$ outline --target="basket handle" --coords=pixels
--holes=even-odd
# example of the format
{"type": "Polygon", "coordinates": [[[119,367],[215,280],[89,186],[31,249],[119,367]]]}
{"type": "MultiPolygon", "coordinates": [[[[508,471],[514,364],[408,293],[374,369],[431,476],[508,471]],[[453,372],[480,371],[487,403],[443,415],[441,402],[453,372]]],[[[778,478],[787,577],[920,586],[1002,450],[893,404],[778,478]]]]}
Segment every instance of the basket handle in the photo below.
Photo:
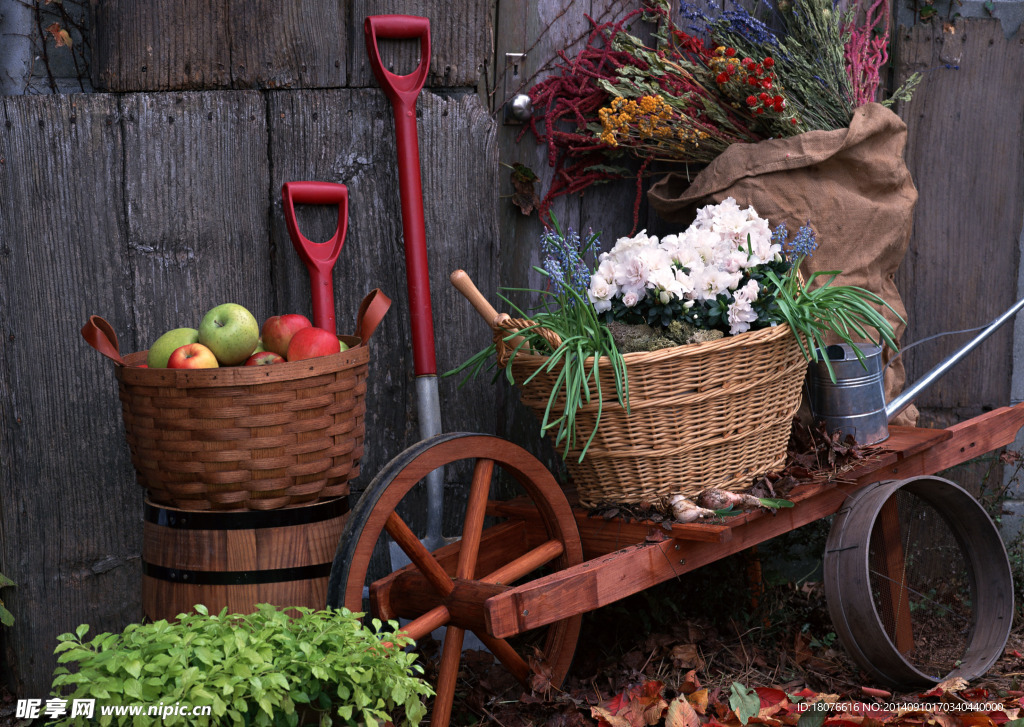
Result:
{"type": "Polygon", "coordinates": [[[378,327],[391,305],[391,299],[378,288],[370,292],[362,301],[357,316],[357,322],[355,335],[361,339],[361,345],[365,345],[378,327]]]}
{"type": "Polygon", "coordinates": [[[121,366],[126,366],[127,364],[119,353],[119,343],[115,332],[109,322],[97,315],[91,315],[81,330],[81,334],[87,343],[100,353],[121,366]]]}

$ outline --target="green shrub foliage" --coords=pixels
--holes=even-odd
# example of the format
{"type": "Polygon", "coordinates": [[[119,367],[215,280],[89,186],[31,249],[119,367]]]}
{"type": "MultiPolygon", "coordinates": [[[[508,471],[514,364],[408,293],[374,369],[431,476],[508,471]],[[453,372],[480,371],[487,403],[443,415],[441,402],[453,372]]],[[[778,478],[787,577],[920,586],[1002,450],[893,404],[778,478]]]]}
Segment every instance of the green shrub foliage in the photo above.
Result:
{"type": "Polygon", "coordinates": [[[203,606],[196,606],[196,612],[180,615],[178,621],[130,625],[121,633],[102,633],[87,641],[88,624],[58,637],[58,665],[53,680],[54,697],[97,700],[94,719],[66,718],[56,724],[136,725],[150,723],[153,717],[100,716],[101,705],[209,705],[213,714],[206,717],[168,715],[161,723],[168,725],[296,726],[301,724],[374,726],[389,721],[399,725],[417,725],[427,712],[423,699],[432,693],[412,652],[405,648],[413,642],[405,636],[396,636],[397,623],[389,622],[389,631],[376,619],[367,627],[349,610],[288,609],[288,613],[263,603],[254,614],[209,614],[203,606]],[[78,665],[74,671],[63,665],[78,665]]]}

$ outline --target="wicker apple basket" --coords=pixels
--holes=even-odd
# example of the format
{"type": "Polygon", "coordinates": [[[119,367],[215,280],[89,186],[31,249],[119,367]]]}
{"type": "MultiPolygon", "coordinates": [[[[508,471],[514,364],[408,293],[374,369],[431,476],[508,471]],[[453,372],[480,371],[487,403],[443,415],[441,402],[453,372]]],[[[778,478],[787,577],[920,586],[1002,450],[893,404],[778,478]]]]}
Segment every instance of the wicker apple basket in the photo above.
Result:
{"type": "MultiPolygon", "coordinates": [[[[570,449],[565,461],[582,505],[592,507],[600,503],[640,503],[675,494],[694,496],[711,487],[735,491],[750,487],[754,478],[784,465],[792,418],[799,407],[807,364],[789,325],[780,325],[709,342],[624,355],[628,377],[630,414],[615,400],[615,387],[611,362],[601,368],[601,389],[605,396],[598,430],[582,462],[579,455],[595,424],[598,411],[596,397],[576,413],[575,448],[570,449]]],[[[509,363],[515,381],[522,386],[521,401],[542,418],[558,371],[542,371],[524,384],[545,362],[547,357],[520,350],[509,363]]],[[[508,359],[500,341],[510,330],[496,329],[499,361],[503,365],[508,359]]],[[[552,409],[561,412],[561,402],[552,409]]]]}
{"type": "Polygon", "coordinates": [[[356,335],[339,337],[351,348],[338,354],[265,366],[241,366],[210,369],[142,369],[147,351],[119,356],[117,338],[108,322],[94,315],[81,331],[87,342],[117,363],[116,372],[126,437],[139,483],[146,488],[151,501],[190,510],[271,510],[348,494],[348,482],[358,474],[363,447],[366,380],[369,360],[368,340],[390,306],[390,300],[377,289],[365,297],[358,315],[356,335]]]}

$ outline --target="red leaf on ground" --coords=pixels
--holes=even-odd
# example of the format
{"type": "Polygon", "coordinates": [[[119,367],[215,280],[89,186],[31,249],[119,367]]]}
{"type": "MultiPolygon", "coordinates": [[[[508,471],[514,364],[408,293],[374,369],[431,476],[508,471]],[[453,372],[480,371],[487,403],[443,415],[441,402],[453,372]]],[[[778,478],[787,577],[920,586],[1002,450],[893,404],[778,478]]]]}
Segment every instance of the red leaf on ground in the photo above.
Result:
{"type": "Polygon", "coordinates": [[[754,689],[760,699],[762,708],[774,706],[783,701],[788,699],[787,695],[781,690],[773,688],[759,687],[754,689]]]}
{"type": "Polygon", "coordinates": [[[591,707],[591,716],[598,719],[599,727],[647,727],[658,723],[668,706],[667,701],[661,696],[665,685],[661,682],[652,680],[641,685],[637,685],[613,697],[603,706],[591,707]]]}

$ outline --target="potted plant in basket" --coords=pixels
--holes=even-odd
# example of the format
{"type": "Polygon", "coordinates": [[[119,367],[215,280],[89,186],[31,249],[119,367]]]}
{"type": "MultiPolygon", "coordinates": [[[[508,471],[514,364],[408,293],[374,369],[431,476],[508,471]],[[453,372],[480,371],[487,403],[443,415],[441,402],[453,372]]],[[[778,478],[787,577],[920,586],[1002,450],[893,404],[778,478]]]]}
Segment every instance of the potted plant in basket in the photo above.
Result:
{"type": "Polygon", "coordinates": [[[801,262],[816,249],[813,228],[804,225],[791,239],[784,223],[773,227],[751,207],[742,208],[730,197],[720,204],[703,207],[685,232],[658,238],[645,233],[619,239],[610,250],[598,254],[593,268],[584,261],[598,244],[597,236],[553,229],[542,236],[544,267],[535,268],[550,284],[540,294],[540,307],[527,313],[504,298],[520,318],[510,320],[494,343],[454,370],[477,374],[496,353],[510,383],[522,386],[522,400],[541,418],[541,427],[560,446],[582,504],[592,506],[602,502],[649,502],[679,494],[694,495],[707,488],[739,489],[750,485],[753,477],[783,464],[793,414],[798,408],[807,364],[831,335],[846,343],[857,337],[896,348],[892,328],[880,311],[889,307],[880,297],[862,288],[834,284],[839,271],[815,273],[804,282],[799,272],[801,262]]]}
{"type": "Polygon", "coordinates": [[[55,724],[137,724],[140,717],[101,715],[99,707],[141,705],[162,710],[154,713],[166,725],[338,725],[419,724],[426,711],[423,699],[432,694],[413,653],[404,648],[413,642],[398,632],[394,622],[389,632],[381,632],[382,624],[375,619],[372,630],[358,621],[362,615],[342,610],[283,609],[263,603],[254,614],[209,614],[201,604],[194,613],[181,614],[176,622],[161,621],[130,625],[120,634],[103,633],[87,640],[88,625],[79,626],[74,634],[61,634],[56,651],[60,665],[77,664],[76,670],[58,666],[53,682],[54,698],[68,700],[95,699],[96,711],[91,716],[73,716],[70,710],[55,724]],[[192,711],[197,708],[207,713],[201,717],[192,711]]]}

